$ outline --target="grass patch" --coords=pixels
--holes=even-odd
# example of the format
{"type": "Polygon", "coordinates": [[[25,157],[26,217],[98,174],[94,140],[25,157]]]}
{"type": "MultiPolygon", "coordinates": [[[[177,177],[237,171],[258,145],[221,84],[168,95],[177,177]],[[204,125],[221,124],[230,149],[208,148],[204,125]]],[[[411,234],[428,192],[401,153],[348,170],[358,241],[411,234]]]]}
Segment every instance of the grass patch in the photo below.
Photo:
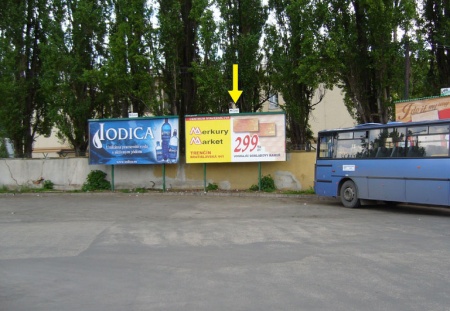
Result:
{"type": "Polygon", "coordinates": [[[143,187],[137,187],[139,188],[127,189],[122,189],[118,190],[119,192],[126,193],[144,193],[148,192],[148,189],[147,189],[143,187]]]}
{"type": "Polygon", "coordinates": [[[287,190],[283,191],[283,194],[287,194],[304,195],[314,195],[315,193],[314,189],[311,186],[309,189],[297,191],[295,190],[287,190]]]}
{"type": "Polygon", "coordinates": [[[1,187],[0,188],[0,193],[9,193],[10,191],[8,187],[4,185],[1,187]]]}

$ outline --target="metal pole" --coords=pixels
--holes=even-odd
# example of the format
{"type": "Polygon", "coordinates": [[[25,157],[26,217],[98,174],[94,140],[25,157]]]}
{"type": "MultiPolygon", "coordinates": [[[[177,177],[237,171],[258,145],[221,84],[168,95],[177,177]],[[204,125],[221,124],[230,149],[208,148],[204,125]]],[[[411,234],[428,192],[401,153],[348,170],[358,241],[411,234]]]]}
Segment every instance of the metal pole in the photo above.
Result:
{"type": "Polygon", "coordinates": [[[261,162],[258,162],[258,183],[259,191],[261,191],[261,162]]]}
{"type": "Polygon", "coordinates": [[[206,194],[206,163],[203,163],[203,170],[204,186],[204,191],[206,194]]]}
{"type": "Polygon", "coordinates": [[[164,163],[162,168],[163,180],[163,192],[167,191],[166,190],[165,174],[165,165],[164,163]]]}
{"type": "Polygon", "coordinates": [[[114,165],[112,165],[111,168],[111,180],[112,180],[111,185],[111,189],[114,193],[115,190],[115,186],[114,173],[114,165]]]}

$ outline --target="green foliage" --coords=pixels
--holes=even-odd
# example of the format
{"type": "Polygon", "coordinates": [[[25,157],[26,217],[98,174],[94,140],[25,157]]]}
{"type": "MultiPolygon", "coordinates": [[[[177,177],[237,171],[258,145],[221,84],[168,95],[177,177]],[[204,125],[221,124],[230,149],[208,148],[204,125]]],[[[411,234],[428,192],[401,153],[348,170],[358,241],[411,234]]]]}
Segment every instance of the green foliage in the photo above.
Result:
{"type": "Polygon", "coordinates": [[[320,31],[320,4],[316,2],[297,1],[269,1],[270,6],[274,13],[277,20],[281,25],[269,25],[265,28],[267,34],[264,47],[268,58],[267,71],[270,82],[277,92],[281,93],[285,103],[282,108],[286,113],[287,136],[292,146],[298,146],[306,144],[311,139],[311,132],[309,128],[309,118],[314,106],[324,97],[324,89],[318,85],[330,85],[332,82],[325,66],[329,57],[325,57],[325,37],[320,31]]]}
{"type": "Polygon", "coordinates": [[[108,103],[104,88],[106,83],[100,70],[106,53],[105,44],[107,29],[107,1],[78,0],[74,2],[56,1],[52,7],[53,11],[48,14],[54,16],[51,31],[49,35],[49,40],[52,44],[45,47],[46,55],[44,62],[50,76],[46,89],[53,104],[50,110],[51,115],[59,132],[60,137],[66,138],[75,150],[77,156],[85,153],[88,143],[87,120],[103,115],[108,103]]]}
{"type": "Polygon", "coordinates": [[[138,188],[127,189],[123,189],[119,190],[120,192],[125,193],[146,193],[150,190],[144,187],[136,187],[138,188]]]}
{"type": "MultiPolygon", "coordinates": [[[[415,0],[395,1],[356,0],[352,1],[261,0],[157,0],[153,1],[137,0],[16,1],[6,0],[0,11],[0,127],[3,137],[11,138],[17,157],[31,157],[32,145],[36,135],[48,135],[53,125],[59,129],[59,138],[65,138],[79,154],[87,149],[87,119],[125,116],[131,108],[140,115],[149,111],[156,115],[173,113],[183,118],[186,114],[226,112],[230,101],[227,91],[232,87],[232,64],[239,64],[239,87],[245,91],[237,103],[242,112],[258,111],[266,99],[279,92],[283,97],[288,137],[293,145],[305,144],[310,139],[309,119],[315,105],[320,101],[324,88],[339,84],[344,92],[346,105],[354,117],[361,121],[386,122],[393,110],[392,101],[404,97],[406,48],[410,54],[409,97],[437,95],[440,87],[449,86],[449,58],[445,56],[450,26],[448,19],[448,2],[433,0],[419,4],[415,0]]],[[[185,132],[181,124],[180,137],[185,132]]]]}
{"type": "Polygon", "coordinates": [[[4,185],[0,187],[0,193],[8,193],[10,191],[8,187],[5,185],[4,185]]]}
{"type": "Polygon", "coordinates": [[[259,186],[254,184],[255,185],[251,185],[249,189],[249,190],[254,191],[259,191],[259,186]]]}
{"type": "Polygon", "coordinates": [[[288,194],[307,195],[311,195],[315,194],[315,192],[313,188],[311,186],[309,189],[297,191],[293,190],[287,190],[283,191],[284,194],[288,194]]]}
{"type": "Polygon", "coordinates": [[[148,110],[152,111],[156,115],[163,114],[160,110],[161,103],[156,100],[157,96],[157,88],[154,80],[154,75],[148,74],[156,65],[152,56],[155,31],[152,27],[151,23],[152,15],[152,9],[150,4],[145,4],[145,0],[117,0],[113,9],[115,18],[111,28],[109,43],[109,48],[110,56],[107,60],[103,68],[106,75],[101,78],[107,90],[111,95],[115,102],[111,112],[113,117],[126,117],[130,107],[141,116],[148,110]]]}
{"type": "Polygon", "coordinates": [[[15,152],[18,157],[31,157],[33,142],[37,134],[49,134],[51,125],[47,117],[49,102],[41,91],[42,81],[41,77],[46,75],[41,63],[43,55],[39,47],[46,44],[48,15],[46,11],[47,1],[43,1],[21,2],[12,1],[2,2],[3,6],[0,10],[0,93],[0,126],[6,137],[10,138],[14,145],[15,152]]]}
{"type": "MultiPolygon", "coordinates": [[[[392,119],[393,104],[392,99],[402,99],[405,88],[405,53],[406,43],[412,41],[420,41],[416,35],[420,33],[411,31],[416,20],[416,1],[410,0],[381,4],[381,2],[372,0],[358,0],[350,2],[335,0],[327,2],[328,7],[323,19],[324,30],[327,35],[328,57],[331,61],[332,66],[326,70],[340,79],[340,86],[344,91],[346,105],[360,123],[375,122],[385,123],[392,119]],[[408,35],[403,38],[398,34],[400,29],[408,35]]],[[[412,68],[418,68],[414,64],[421,56],[419,52],[423,47],[409,45],[409,51],[412,68]]],[[[411,84],[419,85],[409,73],[407,79],[412,78],[411,84]]],[[[420,77],[420,73],[414,73],[415,77],[420,77]]]]}
{"type": "Polygon", "coordinates": [[[50,180],[45,180],[43,183],[43,189],[47,190],[51,190],[54,189],[54,183],[50,180]]]}
{"type": "Polygon", "coordinates": [[[315,194],[315,192],[313,188],[311,186],[309,189],[300,191],[302,195],[303,194],[315,194]]]}
{"type": "Polygon", "coordinates": [[[224,51],[223,59],[225,75],[225,84],[230,90],[232,86],[232,64],[239,64],[239,83],[238,87],[241,91],[245,85],[245,90],[236,104],[241,112],[255,112],[260,110],[265,99],[264,89],[266,89],[267,85],[266,73],[263,65],[264,57],[260,45],[260,41],[263,36],[263,29],[268,17],[268,7],[259,0],[244,0],[238,1],[216,0],[223,20],[220,25],[221,43],[224,45],[220,48],[224,51]]]}
{"type": "Polygon", "coordinates": [[[88,175],[86,181],[83,185],[82,187],[82,191],[87,191],[106,190],[110,190],[111,188],[111,183],[105,179],[107,175],[106,173],[100,170],[92,170],[88,175]]]}
{"type": "MultiPolygon", "coordinates": [[[[261,191],[268,192],[272,192],[276,190],[275,182],[272,176],[269,174],[270,175],[263,176],[260,181],[261,191]]],[[[259,191],[259,186],[257,185],[252,185],[249,189],[252,191],[259,191]]]]}
{"type": "Polygon", "coordinates": [[[214,184],[208,183],[207,188],[206,186],[206,191],[211,191],[218,190],[218,188],[219,188],[217,184],[213,183],[214,184]]]}
{"type": "Polygon", "coordinates": [[[9,156],[6,145],[6,141],[0,137],[0,158],[8,158],[9,156]]]}
{"type": "Polygon", "coordinates": [[[437,0],[424,1],[424,11],[423,30],[425,33],[429,46],[432,47],[430,51],[431,56],[428,75],[429,73],[428,80],[430,87],[435,93],[430,95],[437,95],[440,88],[450,86],[450,62],[449,53],[450,39],[449,35],[450,31],[450,24],[449,17],[450,5],[449,1],[437,0]]]}
{"type": "Polygon", "coordinates": [[[147,191],[147,189],[143,187],[137,187],[139,188],[135,188],[134,191],[136,193],[146,193],[147,191]]]}

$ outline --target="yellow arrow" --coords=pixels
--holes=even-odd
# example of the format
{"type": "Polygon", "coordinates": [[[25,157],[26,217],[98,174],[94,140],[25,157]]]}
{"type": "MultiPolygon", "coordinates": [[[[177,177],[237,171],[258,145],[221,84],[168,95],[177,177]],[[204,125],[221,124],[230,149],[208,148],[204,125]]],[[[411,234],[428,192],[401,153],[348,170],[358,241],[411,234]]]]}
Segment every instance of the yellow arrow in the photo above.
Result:
{"type": "Polygon", "coordinates": [[[239,90],[238,89],[238,64],[233,64],[233,89],[229,91],[228,91],[234,102],[235,104],[237,101],[243,92],[239,90]]]}

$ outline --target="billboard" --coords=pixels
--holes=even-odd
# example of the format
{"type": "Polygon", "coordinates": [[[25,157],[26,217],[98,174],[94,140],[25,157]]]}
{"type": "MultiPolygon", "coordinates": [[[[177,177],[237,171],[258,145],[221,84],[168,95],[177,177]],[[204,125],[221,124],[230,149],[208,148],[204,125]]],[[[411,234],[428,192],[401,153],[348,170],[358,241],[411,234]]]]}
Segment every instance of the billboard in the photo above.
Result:
{"type": "Polygon", "coordinates": [[[395,103],[395,109],[396,121],[404,122],[419,121],[433,120],[444,119],[450,118],[450,96],[440,96],[442,97],[437,97],[422,99],[411,100],[407,101],[403,101],[395,103]]]}
{"type": "Polygon", "coordinates": [[[107,119],[89,120],[89,164],[121,165],[132,164],[151,164],[178,163],[179,159],[178,135],[179,131],[179,120],[177,116],[171,116],[169,117],[135,118],[127,119],[107,119]]]}
{"type": "Polygon", "coordinates": [[[217,115],[203,115],[187,116],[185,120],[186,132],[186,163],[208,163],[241,162],[286,161],[285,113],[281,112],[275,112],[273,113],[231,114],[217,115]]]}

